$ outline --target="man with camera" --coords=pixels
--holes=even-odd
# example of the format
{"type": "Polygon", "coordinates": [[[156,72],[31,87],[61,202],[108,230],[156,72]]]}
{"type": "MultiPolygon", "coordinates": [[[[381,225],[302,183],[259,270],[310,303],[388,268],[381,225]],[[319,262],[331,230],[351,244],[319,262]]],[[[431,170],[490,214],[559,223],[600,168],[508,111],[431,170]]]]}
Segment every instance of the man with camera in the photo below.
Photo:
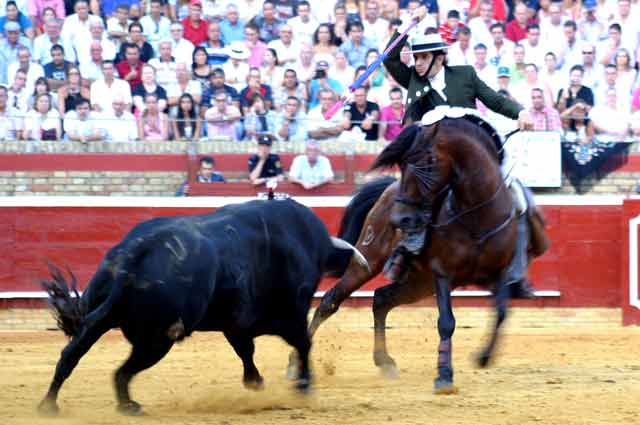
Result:
{"type": "Polygon", "coordinates": [[[309,99],[308,103],[309,109],[313,108],[319,105],[319,99],[318,95],[321,90],[329,90],[333,92],[338,96],[343,92],[343,88],[340,82],[328,76],[328,72],[329,66],[328,62],[324,60],[319,60],[316,65],[316,70],[314,76],[309,85],[309,99]]]}

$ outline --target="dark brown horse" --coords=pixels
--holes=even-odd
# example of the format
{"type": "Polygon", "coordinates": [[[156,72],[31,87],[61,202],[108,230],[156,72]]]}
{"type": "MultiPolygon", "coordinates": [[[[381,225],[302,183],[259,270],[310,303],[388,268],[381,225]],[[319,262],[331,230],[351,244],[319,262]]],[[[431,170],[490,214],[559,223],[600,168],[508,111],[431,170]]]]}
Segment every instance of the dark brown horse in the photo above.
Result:
{"type": "Polygon", "coordinates": [[[310,329],[312,335],[324,321],[338,310],[340,304],[353,292],[380,272],[400,237],[397,227],[409,234],[419,234],[429,228],[429,242],[413,262],[405,283],[394,282],[375,291],[373,306],[375,329],[374,361],[384,372],[396,373],[395,361],[386,353],[385,324],[387,313],[396,306],[411,303],[436,293],[439,311],[438,327],[441,339],[438,363],[439,375],[435,382],[436,392],[444,393],[454,391],[451,361],[451,339],[455,326],[449,294],[453,288],[472,282],[489,287],[495,293],[497,316],[491,339],[477,359],[482,367],[488,364],[497,341],[498,330],[506,315],[509,290],[503,283],[504,271],[513,256],[516,235],[513,200],[500,175],[497,151],[490,137],[481,129],[464,119],[446,119],[429,127],[410,126],[379,155],[372,168],[382,168],[400,165],[403,177],[398,184],[388,177],[365,185],[348,206],[342,221],[340,236],[356,245],[370,263],[370,273],[351,266],[334,287],[326,293],[315,313],[310,329]]]}

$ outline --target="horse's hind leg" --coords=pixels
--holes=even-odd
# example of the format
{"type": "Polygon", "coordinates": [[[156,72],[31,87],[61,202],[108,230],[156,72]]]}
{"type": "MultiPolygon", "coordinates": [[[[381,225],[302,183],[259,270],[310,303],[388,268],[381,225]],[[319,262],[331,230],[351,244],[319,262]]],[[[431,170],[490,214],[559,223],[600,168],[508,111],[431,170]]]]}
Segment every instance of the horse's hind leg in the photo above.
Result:
{"type": "Polygon", "coordinates": [[[237,355],[241,358],[243,365],[243,383],[246,388],[254,390],[260,390],[264,388],[263,379],[255,365],[253,358],[255,350],[255,345],[251,336],[239,334],[234,334],[229,332],[225,332],[225,336],[233,348],[237,355]]]}
{"type": "Polygon", "coordinates": [[[170,338],[163,336],[159,336],[154,339],[150,339],[132,342],[132,351],[129,357],[124,363],[116,372],[114,376],[114,382],[118,404],[118,411],[127,415],[136,415],[141,414],[141,406],[130,398],[129,387],[130,382],[135,375],[140,372],[151,367],[159,361],[168,353],[174,342],[170,338]]]}
{"type": "Polygon", "coordinates": [[[495,297],[496,307],[496,321],[489,342],[485,348],[478,354],[477,359],[478,365],[481,367],[487,367],[490,361],[499,337],[499,330],[503,322],[506,317],[510,292],[510,286],[501,281],[498,285],[495,297]]]}
{"type": "Polygon", "coordinates": [[[386,343],[386,319],[389,311],[398,306],[415,302],[424,298],[431,293],[431,287],[423,282],[414,283],[415,280],[410,279],[405,283],[394,283],[375,289],[373,302],[374,328],[374,351],[373,356],[375,365],[379,367],[385,376],[390,377],[397,377],[397,370],[395,361],[388,353],[386,343]]]}
{"type": "Polygon", "coordinates": [[[434,385],[434,392],[437,394],[451,394],[457,392],[457,390],[453,383],[452,352],[452,338],[455,328],[455,320],[452,309],[449,282],[446,278],[440,276],[436,278],[436,291],[438,308],[439,312],[438,327],[440,338],[440,343],[438,349],[438,376],[435,380],[434,385]]]}
{"type": "Polygon", "coordinates": [[[63,350],[56,367],[55,374],[45,397],[38,406],[39,411],[44,414],[53,415],[58,413],[57,399],[59,391],[63,383],[70,375],[80,360],[88,351],[91,347],[110,327],[103,324],[92,324],[82,328],[77,336],[74,336],[63,350]]]}

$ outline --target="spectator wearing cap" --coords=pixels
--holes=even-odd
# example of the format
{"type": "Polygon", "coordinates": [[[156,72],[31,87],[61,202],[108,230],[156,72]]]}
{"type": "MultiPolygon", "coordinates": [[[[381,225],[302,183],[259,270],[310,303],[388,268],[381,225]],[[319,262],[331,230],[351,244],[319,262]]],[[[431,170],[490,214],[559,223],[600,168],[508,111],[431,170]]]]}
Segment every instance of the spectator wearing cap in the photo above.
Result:
{"type": "Polygon", "coordinates": [[[65,55],[64,48],[60,45],[52,45],[50,54],[53,60],[43,65],[44,73],[51,90],[56,91],[63,85],[66,78],[67,69],[73,64],[70,62],[65,60],[65,55]]]}
{"type": "Polygon", "coordinates": [[[74,63],[76,60],[75,50],[61,37],[61,21],[52,17],[44,23],[44,33],[35,38],[33,45],[33,59],[37,62],[43,65],[52,61],[51,54],[51,47],[56,44],[60,45],[64,48],[65,60],[74,63]]]}
{"type": "Polygon", "coordinates": [[[230,104],[228,94],[223,90],[219,90],[214,93],[212,105],[204,110],[203,116],[207,124],[207,134],[209,138],[216,137],[227,137],[233,140],[238,140],[238,132],[237,128],[242,115],[236,106],[230,104]]]}
{"type": "Polygon", "coordinates": [[[280,63],[284,66],[291,66],[297,62],[300,52],[300,43],[293,43],[293,33],[292,29],[289,25],[283,24],[279,30],[279,39],[277,38],[268,42],[267,47],[275,49],[280,63]]]}
{"type": "Polygon", "coordinates": [[[307,139],[307,123],[306,115],[302,109],[300,101],[295,96],[290,96],[286,101],[281,112],[277,115],[275,127],[276,129],[276,139],[284,141],[302,141],[307,139]]]}
{"type": "Polygon", "coordinates": [[[287,22],[293,31],[293,38],[298,42],[312,43],[312,38],[315,31],[319,24],[311,12],[311,4],[306,0],[298,1],[296,8],[297,16],[290,18],[287,22]]]}
{"type": "Polygon", "coordinates": [[[0,32],[4,32],[4,28],[7,23],[12,22],[19,24],[19,29],[21,33],[31,40],[35,37],[35,33],[32,24],[31,20],[20,11],[17,6],[15,0],[10,0],[6,2],[5,11],[5,16],[0,17],[0,32]]]}
{"type": "Polygon", "coordinates": [[[10,64],[7,69],[8,75],[8,84],[11,85],[18,69],[22,70],[27,75],[26,86],[26,90],[32,93],[34,89],[34,83],[39,78],[44,77],[44,71],[41,65],[32,61],[31,58],[31,51],[26,47],[19,47],[17,54],[18,61],[10,64]]]}
{"type": "Polygon", "coordinates": [[[448,10],[446,21],[441,24],[438,28],[438,32],[442,37],[448,44],[452,44],[457,41],[458,33],[464,26],[460,19],[460,13],[456,10],[448,10]]]}
{"type": "Polygon", "coordinates": [[[181,21],[184,28],[184,38],[190,41],[195,47],[207,40],[207,22],[201,18],[202,14],[202,4],[200,0],[191,0],[189,7],[189,15],[181,21]]]}
{"type": "Polygon", "coordinates": [[[357,21],[349,22],[348,29],[348,39],[339,47],[346,55],[350,65],[356,68],[359,66],[364,65],[365,61],[366,53],[369,49],[377,46],[372,46],[368,40],[363,35],[363,26],[361,22],[357,21]]]}
{"type": "MultiPolygon", "coordinates": [[[[14,22],[8,22],[5,26],[4,30],[5,38],[0,41],[0,68],[2,68],[4,73],[6,74],[8,65],[18,61],[18,53],[19,49],[24,48],[31,50],[31,44],[28,38],[20,35],[20,28],[18,24],[14,22]]],[[[6,83],[6,75],[3,80],[0,80],[0,83],[6,83]]]]}
{"type": "Polygon", "coordinates": [[[498,68],[496,74],[497,82],[497,86],[496,84],[498,90],[503,90],[509,93],[511,92],[511,73],[509,68],[504,66],[498,68]]]}
{"type": "Polygon", "coordinates": [[[323,140],[337,137],[343,132],[342,123],[342,118],[340,114],[336,113],[328,120],[324,118],[324,114],[330,110],[334,105],[336,101],[336,97],[333,91],[329,90],[320,90],[319,95],[319,105],[309,111],[307,115],[308,123],[307,127],[309,137],[315,140],[323,140]]]}
{"type": "Polygon", "coordinates": [[[193,59],[193,54],[195,47],[191,42],[183,37],[184,33],[183,26],[180,22],[175,22],[170,25],[170,39],[172,43],[172,47],[173,55],[177,62],[181,62],[191,64],[193,59]]]}
{"type": "Polygon", "coordinates": [[[279,38],[279,29],[284,22],[276,17],[275,12],[275,7],[273,1],[269,0],[264,0],[262,7],[262,13],[256,15],[251,21],[254,24],[259,28],[259,37],[264,43],[268,43],[279,38]]]}
{"type": "MultiPolygon", "coordinates": [[[[77,0],[74,5],[74,11],[76,12],[65,17],[61,33],[63,37],[69,45],[75,45],[78,40],[91,38],[90,27],[91,23],[98,22],[102,22],[101,18],[95,15],[89,14],[89,4],[88,0],[77,0]]],[[[83,58],[77,58],[80,60],[83,58]]]]}
{"type": "Polygon", "coordinates": [[[505,28],[505,37],[512,42],[516,43],[526,38],[527,26],[534,22],[529,19],[527,7],[525,3],[517,3],[514,9],[514,18],[508,22],[505,28]]]}
{"type": "Polygon", "coordinates": [[[265,184],[268,180],[273,179],[281,182],[284,178],[284,174],[280,158],[277,154],[270,153],[273,140],[272,136],[268,135],[262,135],[257,139],[258,147],[258,152],[250,157],[248,161],[248,169],[250,173],[249,178],[251,183],[255,186],[265,184]]]}
{"type": "Polygon", "coordinates": [[[199,45],[205,48],[208,56],[208,64],[212,66],[220,66],[228,61],[229,57],[227,50],[225,48],[225,44],[222,40],[221,35],[220,24],[217,22],[212,22],[208,24],[207,39],[199,45]]]}
{"type": "MultiPolygon", "coordinates": [[[[213,157],[209,156],[200,157],[198,174],[196,176],[196,182],[201,183],[215,183],[219,182],[224,183],[225,181],[223,175],[215,170],[215,161],[213,157]]],[[[185,196],[189,194],[189,188],[188,181],[185,181],[181,186],[176,193],[176,196],[185,196]]]]}
{"type": "Polygon", "coordinates": [[[94,111],[110,114],[112,111],[112,106],[116,98],[121,100],[129,111],[133,103],[132,101],[131,90],[129,84],[121,79],[116,78],[115,64],[111,61],[104,61],[101,67],[102,77],[91,84],[90,91],[90,98],[94,111]]]}
{"type": "Polygon", "coordinates": [[[577,22],[579,35],[581,39],[593,45],[594,45],[601,40],[602,36],[605,32],[605,26],[603,22],[599,20],[597,11],[598,7],[597,0],[584,0],[582,5],[584,12],[583,16],[577,22]]]}
{"type": "Polygon", "coordinates": [[[247,61],[250,67],[261,67],[262,65],[264,53],[266,51],[267,47],[265,43],[259,40],[259,28],[251,23],[245,24],[244,32],[246,41],[245,42],[246,47],[250,50],[250,55],[247,61]]]}
{"type": "Polygon", "coordinates": [[[202,94],[202,105],[204,109],[203,111],[210,107],[214,106],[214,96],[217,91],[224,91],[227,95],[228,102],[233,104],[240,110],[240,105],[238,91],[230,85],[225,82],[225,73],[222,68],[214,68],[209,77],[209,85],[202,94]]]}
{"type": "Polygon", "coordinates": [[[539,88],[533,88],[530,93],[531,99],[531,107],[528,109],[533,123],[533,131],[551,131],[558,132],[562,130],[562,125],[558,111],[552,106],[546,103],[543,90],[539,88]]]}
{"type": "Polygon", "coordinates": [[[259,95],[264,99],[265,105],[264,104],[266,110],[271,110],[273,101],[272,90],[270,86],[261,83],[261,76],[260,69],[255,67],[250,69],[247,78],[247,86],[240,91],[239,95],[240,99],[240,104],[246,114],[249,108],[249,103],[255,95],[259,95]]]}
{"type": "Polygon", "coordinates": [[[241,90],[245,81],[243,77],[248,75],[250,68],[246,60],[250,57],[250,53],[244,42],[240,41],[234,41],[227,46],[229,56],[230,60],[223,65],[222,68],[226,77],[226,82],[237,90],[241,90]]]}
{"type": "Polygon", "coordinates": [[[339,81],[334,79],[329,76],[329,64],[325,61],[319,61],[316,65],[316,72],[309,85],[309,95],[308,108],[315,108],[319,103],[318,94],[321,89],[330,90],[334,92],[338,96],[342,94],[343,88],[339,81]]]}
{"type": "Polygon", "coordinates": [[[117,64],[116,67],[121,78],[129,83],[132,91],[141,83],[142,67],[145,63],[140,60],[140,49],[137,45],[130,43],[126,43],[124,46],[125,59],[117,64]]]}
{"type": "Polygon", "coordinates": [[[226,9],[226,17],[220,23],[220,27],[222,34],[222,39],[227,45],[235,41],[244,41],[244,22],[239,19],[238,9],[235,4],[229,3],[226,9]]]}
{"type": "Polygon", "coordinates": [[[170,38],[170,29],[171,21],[166,17],[162,15],[163,5],[163,0],[151,0],[150,5],[149,14],[146,15],[140,18],[139,22],[142,27],[144,35],[155,51],[157,52],[159,47],[159,41],[170,38]]]}
{"type": "Polygon", "coordinates": [[[326,156],[322,155],[318,142],[314,141],[307,141],[305,148],[305,154],[296,156],[293,160],[288,176],[288,180],[293,183],[298,184],[307,190],[313,189],[329,183],[333,181],[334,175],[330,161],[326,156]]]}
{"type": "Polygon", "coordinates": [[[468,65],[473,64],[474,58],[473,50],[471,46],[471,33],[468,27],[462,26],[458,32],[456,41],[452,45],[447,55],[448,63],[450,66],[461,65],[468,65]]]}

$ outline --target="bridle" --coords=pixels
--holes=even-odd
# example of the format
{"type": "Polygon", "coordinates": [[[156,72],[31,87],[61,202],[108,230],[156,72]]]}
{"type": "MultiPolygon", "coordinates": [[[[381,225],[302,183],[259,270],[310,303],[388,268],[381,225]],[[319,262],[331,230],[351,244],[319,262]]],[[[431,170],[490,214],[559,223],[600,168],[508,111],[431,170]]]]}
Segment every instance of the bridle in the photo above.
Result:
{"type": "MultiPolygon", "coordinates": [[[[489,198],[475,205],[456,213],[451,202],[448,207],[454,215],[442,223],[432,223],[430,219],[432,214],[432,208],[434,204],[439,204],[445,194],[450,194],[451,186],[449,182],[436,193],[431,202],[429,200],[432,191],[429,189],[437,182],[432,175],[435,160],[431,150],[431,146],[429,146],[426,153],[429,157],[429,164],[424,166],[420,166],[410,163],[405,165],[406,169],[412,171],[415,177],[421,197],[417,200],[399,192],[394,198],[394,202],[400,203],[415,208],[423,213],[427,219],[427,225],[435,230],[440,230],[456,223],[462,226],[470,235],[476,244],[481,244],[491,237],[503,230],[515,218],[516,212],[513,205],[507,217],[499,224],[479,234],[463,222],[462,218],[491,205],[496,201],[500,193],[505,187],[505,181],[501,178],[492,196],[489,198]]],[[[412,151],[418,138],[418,136],[409,150],[412,151]]],[[[508,137],[515,133],[511,132],[508,137]]]]}

